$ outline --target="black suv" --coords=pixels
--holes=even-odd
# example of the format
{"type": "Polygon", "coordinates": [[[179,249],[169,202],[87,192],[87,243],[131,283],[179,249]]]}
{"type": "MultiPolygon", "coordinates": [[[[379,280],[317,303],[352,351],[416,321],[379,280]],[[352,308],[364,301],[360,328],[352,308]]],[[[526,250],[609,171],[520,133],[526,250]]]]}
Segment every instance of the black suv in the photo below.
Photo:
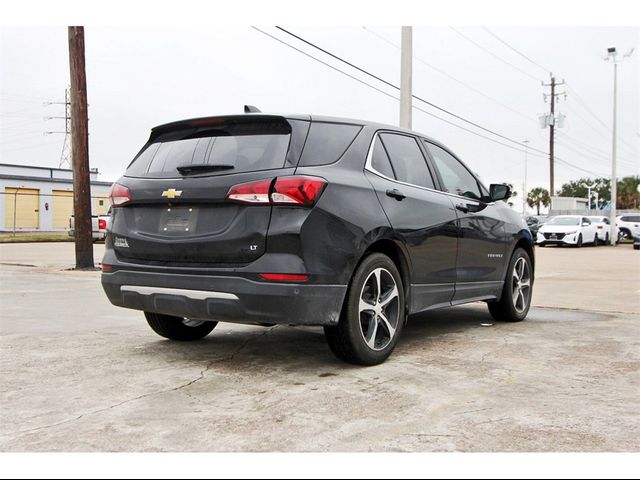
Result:
{"type": "Polygon", "coordinates": [[[156,127],[123,176],[112,187],[113,218],[103,261],[102,285],[112,304],[144,311],[150,327],[161,336],[176,340],[196,340],[208,335],[219,321],[262,324],[323,325],[330,349],[344,361],[367,365],[379,364],[391,354],[410,314],[468,302],[485,301],[496,320],[522,321],[529,311],[534,277],[533,238],[522,217],[501,201],[511,195],[506,185],[492,185],[488,190],[460,160],[440,143],[412,131],[367,122],[305,115],[250,114],[184,120],[156,127]]]}

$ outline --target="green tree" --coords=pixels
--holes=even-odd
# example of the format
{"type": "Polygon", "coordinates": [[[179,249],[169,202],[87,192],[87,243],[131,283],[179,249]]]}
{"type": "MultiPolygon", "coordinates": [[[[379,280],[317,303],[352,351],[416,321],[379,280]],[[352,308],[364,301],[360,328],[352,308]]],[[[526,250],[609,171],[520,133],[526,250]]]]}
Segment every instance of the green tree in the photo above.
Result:
{"type": "MultiPolygon", "coordinates": [[[[565,183],[558,192],[559,196],[570,197],[586,198],[588,194],[587,185],[597,184],[592,190],[592,194],[597,191],[599,200],[604,203],[611,200],[611,184],[610,179],[600,177],[595,179],[587,178],[582,178],[565,183]]],[[[637,208],[640,204],[640,194],[637,190],[637,187],[640,183],[640,176],[628,176],[618,180],[617,185],[617,208],[626,209],[637,208]]]]}
{"type": "Polygon", "coordinates": [[[640,185],[640,176],[636,175],[637,176],[628,176],[623,178],[617,182],[617,208],[628,209],[638,208],[640,204],[640,192],[638,192],[638,185],[640,185]]]}
{"type": "Polygon", "coordinates": [[[527,198],[527,203],[530,208],[537,208],[537,214],[540,215],[540,209],[541,205],[547,208],[550,204],[550,196],[548,190],[541,187],[537,187],[529,191],[527,198]]]}
{"type": "Polygon", "coordinates": [[[595,179],[587,178],[582,178],[568,182],[562,185],[558,193],[559,196],[568,197],[587,198],[588,194],[588,190],[587,185],[596,185],[592,190],[592,196],[596,191],[600,201],[608,201],[610,198],[610,179],[600,177],[595,179]]]}

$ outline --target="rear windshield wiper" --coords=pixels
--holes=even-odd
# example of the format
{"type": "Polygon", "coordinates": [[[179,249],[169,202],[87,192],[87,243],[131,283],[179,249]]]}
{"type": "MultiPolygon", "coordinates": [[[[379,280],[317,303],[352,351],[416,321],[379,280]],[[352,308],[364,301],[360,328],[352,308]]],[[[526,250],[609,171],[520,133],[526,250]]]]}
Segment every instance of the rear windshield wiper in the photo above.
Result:
{"type": "Polygon", "coordinates": [[[200,173],[209,172],[221,171],[234,169],[235,167],[230,164],[190,164],[176,167],[180,174],[185,175],[200,173]]]}

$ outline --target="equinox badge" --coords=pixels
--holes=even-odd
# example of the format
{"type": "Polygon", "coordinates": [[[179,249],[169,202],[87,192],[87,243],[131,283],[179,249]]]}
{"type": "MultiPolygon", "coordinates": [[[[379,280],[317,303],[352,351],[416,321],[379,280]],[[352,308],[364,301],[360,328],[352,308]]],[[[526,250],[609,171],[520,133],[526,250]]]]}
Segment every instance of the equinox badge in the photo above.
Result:
{"type": "Polygon", "coordinates": [[[176,190],[172,188],[162,192],[162,197],[166,197],[170,199],[181,196],[182,192],[181,190],[176,190]]]}

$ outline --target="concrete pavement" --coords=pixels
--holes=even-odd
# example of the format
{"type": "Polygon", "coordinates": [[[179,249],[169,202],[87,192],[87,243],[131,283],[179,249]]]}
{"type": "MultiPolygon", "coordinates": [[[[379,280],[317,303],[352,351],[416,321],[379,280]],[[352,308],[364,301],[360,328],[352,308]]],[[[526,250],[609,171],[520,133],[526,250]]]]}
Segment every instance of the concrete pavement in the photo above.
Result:
{"type": "Polygon", "coordinates": [[[615,313],[624,308],[638,312],[638,283],[604,286],[588,271],[568,267],[603,268],[615,261],[627,267],[631,279],[639,277],[638,253],[625,247],[586,249],[538,249],[537,301],[568,304],[578,307],[597,305],[599,312],[534,307],[525,323],[494,325],[483,304],[438,311],[412,318],[396,351],[386,364],[371,368],[351,367],[333,358],[319,328],[269,328],[220,324],[206,340],[189,344],[172,343],[154,335],[139,312],[111,307],[100,288],[98,272],[60,271],[61,266],[72,263],[67,244],[48,244],[35,247],[0,244],[0,451],[637,451],[640,447],[640,418],[637,407],[640,389],[640,315],[615,313]],[[621,291],[632,300],[622,307],[611,298],[621,291]],[[603,266],[586,263],[586,253],[602,256],[603,266]],[[583,293],[599,288],[599,304],[583,293]]]}

